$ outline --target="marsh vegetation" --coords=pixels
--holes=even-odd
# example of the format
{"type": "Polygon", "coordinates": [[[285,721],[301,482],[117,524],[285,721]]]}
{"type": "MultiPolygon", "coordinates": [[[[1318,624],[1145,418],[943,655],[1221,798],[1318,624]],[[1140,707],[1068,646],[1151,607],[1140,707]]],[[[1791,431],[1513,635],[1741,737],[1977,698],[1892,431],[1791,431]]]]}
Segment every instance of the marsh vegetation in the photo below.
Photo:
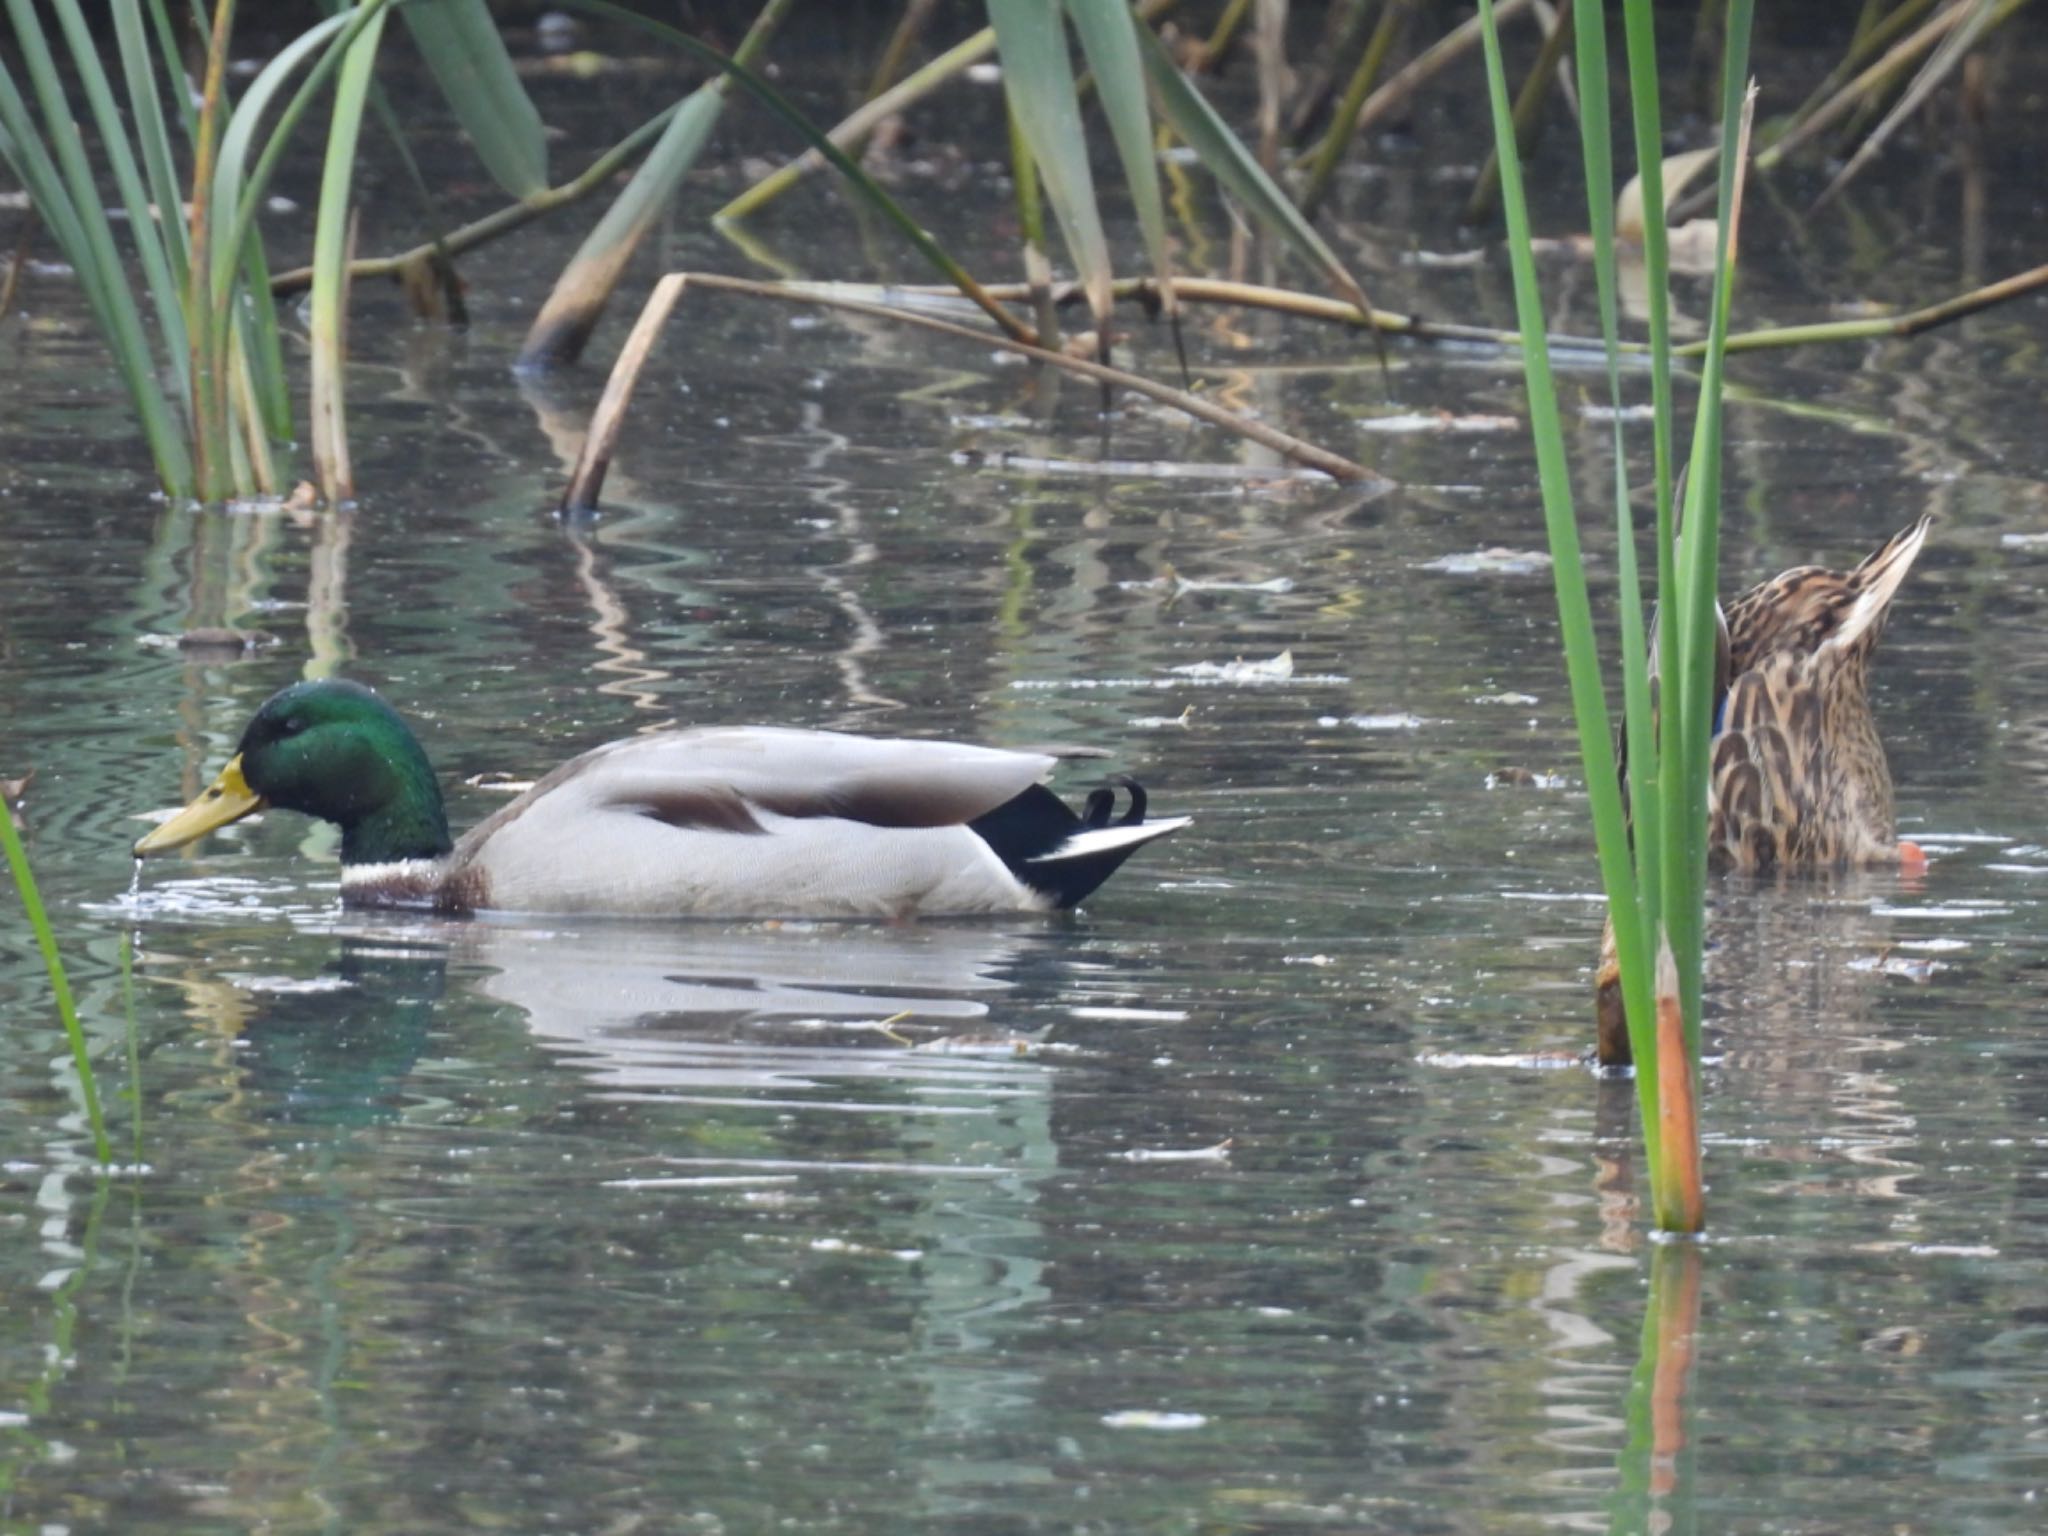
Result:
{"type": "MultiPolygon", "coordinates": [[[[4,143],[34,204],[0,210],[10,260],[0,330],[0,769],[50,925],[0,919],[0,1085],[10,1118],[9,1509],[31,1526],[400,1530],[625,1522],[1048,1529],[1351,1521],[1421,1531],[1518,1518],[1759,1531],[1920,1519],[2006,1529],[2031,1491],[2037,1306],[2042,722],[2038,355],[2037,254],[2024,99],[2039,23],[2015,4],[1842,5],[1739,42],[1748,8],[1487,6],[1495,21],[1436,4],[1147,5],[1114,37],[1085,8],[904,6],[867,30],[796,0],[713,16],[681,37],[597,5],[565,40],[475,5],[337,6],[304,22],[176,5],[9,5],[4,143]],[[136,815],[198,794],[277,687],[342,674],[374,683],[416,720],[459,823],[564,757],[661,724],[777,723],[1102,750],[1196,826],[1124,870],[1077,918],[911,926],[457,922],[338,909],[330,839],[268,816],[130,883],[136,815]],[[1711,598],[1812,560],[1843,568],[1929,513],[1937,522],[1895,609],[1872,689],[1921,869],[1713,879],[1619,832],[1619,779],[1589,699],[1636,707],[1625,771],[1652,766],[1647,613],[1657,566],[1690,635],[1663,659],[1711,663],[1711,598]],[[1600,914],[1613,899],[1654,932],[1680,905],[1693,893],[1692,959],[1673,963],[1715,1241],[1671,1245],[1656,1082],[1586,1072],[1600,914]],[[1556,590],[1568,621],[1629,671],[1567,689],[1556,590]],[[1658,66],[1664,123],[1641,127],[1628,65],[1658,66]],[[1666,195],[1623,190],[1650,144],[1672,157],[1666,195]],[[1523,177],[1488,125],[1488,97],[1515,113],[1523,177]],[[863,175],[799,170],[814,131],[863,175]],[[1720,445],[1677,472],[1717,397],[1720,445]],[[1753,155],[1730,152],[1754,77],[1753,155]]],[[[1630,784],[1638,835],[1666,803],[1630,784]]]]}

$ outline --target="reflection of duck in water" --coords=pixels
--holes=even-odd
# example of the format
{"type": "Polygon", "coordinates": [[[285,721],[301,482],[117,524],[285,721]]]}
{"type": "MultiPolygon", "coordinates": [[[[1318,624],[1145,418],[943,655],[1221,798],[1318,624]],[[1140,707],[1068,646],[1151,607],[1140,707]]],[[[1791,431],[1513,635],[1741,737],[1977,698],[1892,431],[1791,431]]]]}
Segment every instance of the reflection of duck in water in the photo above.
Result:
{"type": "MultiPolygon", "coordinates": [[[[534,1040],[567,1057],[602,1091],[632,1094],[783,1095],[834,1083],[878,1083],[901,1089],[983,1092],[1004,1082],[1039,1082],[1048,1067],[1033,1058],[1030,1039],[989,1023],[1017,988],[1016,970],[1042,932],[1008,924],[684,926],[608,922],[552,925],[543,944],[529,928],[489,920],[449,926],[449,944],[466,989],[519,1009],[534,1040]],[[962,1038],[978,1047],[954,1052],[937,1043],[962,1038]]],[[[1062,988],[1071,951],[1062,943],[1045,954],[1062,988]]]]}
{"type": "Polygon", "coordinates": [[[534,928],[505,921],[441,921],[373,912],[350,921],[335,952],[310,974],[235,974],[235,947],[201,940],[181,967],[158,966],[150,973],[182,988],[188,1011],[210,1034],[239,1041],[235,1059],[253,1115],[296,1123],[352,1127],[384,1122],[449,1091],[445,1058],[430,1083],[415,1076],[434,1036],[459,1032],[478,1001],[516,1008],[537,1045],[566,1059],[591,1089],[608,1096],[714,1095],[720,1100],[814,1093],[831,1085],[877,1084],[941,1116],[969,1099],[1042,1092],[1049,1069],[1030,1035],[991,1025],[989,1016],[1022,985],[1034,996],[1067,991],[1074,953],[1066,939],[1028,923],[686,925],[599,921],[534,928]]]}
{"type": "Polygon", "coordinates": [[[1127,814],[1112,822],[1113,792],[1098,789],[1079,817],[1042,785],[1056,758],[1038,753],[766,727],[671,731],[614,742],[566,763],[455,843],[432,770],[408,726],[368,688],[332,679],[294,685],[269,698],[246,728],[237,753],[202,797],[135,845],[137,857],[174,849],[268,805],[301,811],[342,826],[342,897],[348,905],[638,915],[889,917],[1045,910],[1078,904],[1137,848],[1186,824],[1186,818],[1145,821],[1143,791],[1132,784],[1127,814]]]}
{"type": "MultiPolygon", "coordinates": [[[[1931,520],[1924,516],[1846,573],[1815,566],[1794,567],[1744,593],[1726,610],[1725,656],[1717,656],[1717,702],[1709,781],[1708,842],[1710,868],[1757,874],[1925,861],[1917,846],[1897,840],[1891,775],[1868,700],[1868,671],[1891,601],[1920,552],[1931,520]]],[[[1603,936],[1596,1002],[1602,1062],[1620,1064],[1630,1059],[1611,924],[1603,936]]]]}
{"type": "Polygon", "coordinates": [[[211,1014],[218,1029],[218,993],[213,1008],[206,1008],[200,988],[225,990],[238,1017],[228,1022],[239,1045],[234,1061],[251,1093],[245,1103],[250,1114],[294,1123],[355,1127],[395,1120],[420,1097],[411,1080],[434,1028],[447,986],[447,949],[433,942],[380,936],[372,942],[345,937],[337,954],[314,975],[220,978],[221,954],[200,950],[185,983],[195,1013],[211,1014]]]}

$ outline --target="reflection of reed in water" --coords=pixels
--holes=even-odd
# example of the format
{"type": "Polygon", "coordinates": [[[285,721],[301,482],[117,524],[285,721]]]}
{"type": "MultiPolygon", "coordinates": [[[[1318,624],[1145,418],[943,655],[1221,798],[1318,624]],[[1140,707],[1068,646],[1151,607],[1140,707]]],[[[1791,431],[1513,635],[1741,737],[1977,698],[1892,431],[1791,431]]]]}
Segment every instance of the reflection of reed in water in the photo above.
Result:
{"type": "MultiPolygon", "coordinates": [[[[614,590],[603,567],[594,533],[579,528],[566,535],[575,553],[576,578],[592,608],[588,627],[601,658],[591,663],[590,671],[612,675],[598,685],[597,692],[622,696],[636,709],[659,712],[663,707],[660,695],[643,685],[671,682],[669,671],[648,665],[647,653],[633,643],[631,613],[614,590]]],[[[665,728],[665,718],[645,729],[665,728]]]]}
{"type": "MultiPolygon", "coordinates": [[[[848,439],[824,425],[824,405],[814,400],[803,403],[801,436],[809,440],[805,464],[810,476],[801,487],[805,495],[831,513],[847,546],[847,556],[834,566],[814,568],[813,575],[833,605],[845,616],[851,634],[832,656],[853,712],[901,709],[903,702],[879,690],[868,675],[868,661],[883,651],[886,632],[859,595],[858,584],[860,570],[877,562],[878,548],[867,532],[849,480],[826,474],[825,464],[848,451],[848,439]]],[[[843,715],[836,722],[844,728],[858,728],[858,722],[843,715]]]]}

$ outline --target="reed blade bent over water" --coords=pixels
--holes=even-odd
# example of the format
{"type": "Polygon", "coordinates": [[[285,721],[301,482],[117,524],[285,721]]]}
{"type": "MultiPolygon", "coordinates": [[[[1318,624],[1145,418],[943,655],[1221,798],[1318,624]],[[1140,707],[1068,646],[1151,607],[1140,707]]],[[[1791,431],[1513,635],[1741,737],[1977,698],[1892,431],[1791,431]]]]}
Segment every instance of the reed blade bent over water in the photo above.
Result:
{"type": "MultiPolygon", "coordinates": [[[[1917,846],[1897,841],[1890,770],[1868,701],[1868,670],[1892,601],[1923,547],[1931,518],[1923,517],[1846,573],[1817,566],[1795,567],[1747,591],[1726,609],[1726,664],[1719,659],[1709,786],[1708,853],[1711,869],[1747,873],[1794,872],[1922,860],[1917,846]]],[[[1601,1062],[1623,1064],[1629,1057],[1612,924],[1604,930],[1596,996],[1601,1062]]]]}
{"type": "Polygon", "coordinates": [[[1114,791],[1097,789],[1078,816],[1041,784],[1058,759],[1043,753],[771,727],[726,727],[671,731],[614,742],[570,760],[463,837],[452,841],[435,776],[412,731],[390,706],[362,685],[332,680],[296,684],[272,696],[249,722],[235,756],[201,797],[134,846],[137,858],[173,850],[269,805],[304,812],[342,827],[342,896],[347,905],[651,916],[900,918],[1069,908],[1088,896],[1139,846],[1186,826],[1188,818],[1145,819],[1145,791],[1128,780],[1129,809],[1113,821],[1114,791]]]}

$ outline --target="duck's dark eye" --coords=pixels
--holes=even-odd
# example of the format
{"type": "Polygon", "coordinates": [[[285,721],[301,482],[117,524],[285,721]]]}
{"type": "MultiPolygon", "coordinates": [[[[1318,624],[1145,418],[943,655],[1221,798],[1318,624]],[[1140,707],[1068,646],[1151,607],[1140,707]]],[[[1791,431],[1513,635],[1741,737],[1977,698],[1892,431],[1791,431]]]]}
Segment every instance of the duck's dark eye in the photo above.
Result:
{"type": "Polygon", "coordinates": [[[282,725],[282,734],[287,736],[299,734],[306,728],[306,722],[303,717],[294,715],[286,718],[282,725]]]}

